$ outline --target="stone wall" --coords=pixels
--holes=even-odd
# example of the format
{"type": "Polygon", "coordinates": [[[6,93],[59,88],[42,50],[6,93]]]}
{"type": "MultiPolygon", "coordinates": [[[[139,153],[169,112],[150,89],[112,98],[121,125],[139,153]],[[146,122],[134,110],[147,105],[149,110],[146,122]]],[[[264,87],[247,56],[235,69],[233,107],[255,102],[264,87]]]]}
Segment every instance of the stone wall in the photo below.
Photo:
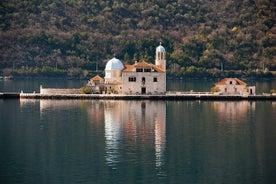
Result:
{"type": "Polygon", "coordinates": [[[141,94],[142,92],[142,88],[146,89],[145,90],[145,94],[165,94],[166,92],[166,75],[165,73],[153,72],[125,72],[122,77],[123,79],[122,93],[125,94],[141,94]],[[134,77],[136,81],[131,81],[130,82],[129,77],[134,77]],[[154,81],[154,79],[155,78],[158,80],[154,81]]]}
{"type": "Polygon", "coordinates": [[[42,86],[40,86],[40,94],[81,94],[81,90],[79,89],[72,88],[70,89],[64,88],[66,89],[58,88],[42,88],[42,86]]]}

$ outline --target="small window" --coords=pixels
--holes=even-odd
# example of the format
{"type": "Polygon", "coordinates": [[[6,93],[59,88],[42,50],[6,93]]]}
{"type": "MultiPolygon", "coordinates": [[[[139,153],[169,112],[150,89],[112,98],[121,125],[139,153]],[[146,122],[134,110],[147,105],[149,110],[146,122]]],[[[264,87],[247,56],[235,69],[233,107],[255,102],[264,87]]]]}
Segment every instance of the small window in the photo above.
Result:
{"type": "Polygon", "coordinates": [[[154,76],[153,81],[153,82],[157,82],[158,81],[156,76],[155,78],[154,76]]]}
{"type": "Polygon", "coordinates": [[[142,68],[138,68],[137,67],[136,72],[143,72],[143,69],[142,68]]]}
{"type": "Polygon", "coordinates": [[[146,68],[145,67],[144,72],[151,72],[151,69],[150,68],[146,68]]]}
{"type": "Polygon", "coordinates": [[[142,77],[142,83],[144,86],[146,81],[145,77],[142,77]]]}
{"type": "Polygon", "coordinates": [[[129,82],[136,82],[136,77],[129,77],[129,82]]]}

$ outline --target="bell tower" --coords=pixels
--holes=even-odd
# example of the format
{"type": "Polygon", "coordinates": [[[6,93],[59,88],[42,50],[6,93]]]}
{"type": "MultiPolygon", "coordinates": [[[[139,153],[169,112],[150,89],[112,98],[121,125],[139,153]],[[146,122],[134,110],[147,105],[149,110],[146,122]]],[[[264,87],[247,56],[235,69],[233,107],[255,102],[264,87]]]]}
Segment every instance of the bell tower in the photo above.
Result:
{"type": "Polygon", "coordinates": [[[165,48],[161,45],[161,41],[160,44],[156,49],[156,53],[155,64],[156,65],[162,66],[161,67],[165,72],[166,70],[166,53],[165,48]]]}

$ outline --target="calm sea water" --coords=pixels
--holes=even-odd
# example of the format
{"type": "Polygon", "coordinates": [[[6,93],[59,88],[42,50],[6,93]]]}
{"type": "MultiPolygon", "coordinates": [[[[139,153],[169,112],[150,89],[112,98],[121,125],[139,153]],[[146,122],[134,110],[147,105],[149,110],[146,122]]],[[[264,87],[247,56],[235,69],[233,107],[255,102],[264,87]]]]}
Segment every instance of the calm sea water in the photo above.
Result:
{"type": "MultiPolygon", "coordinates": [[[[71,100],[28,100],[0,100],[0,183],[121,183],[230,183],[276,183],[276,102],[266,101],[249,102],[245,101],[127,101],[71,100]]],[[[8,81],[8,83],[0,82],[1,86],[0,90],[9,91],[23,90],[28,91],[38,90],[42,81],[8,81]]],[[[196,90],[195,85],[199,87],[198,91],[204,91],[212,86],[213,82],[181,82],[169,82],[168,88],[179,90],[196,90]]],[[[44,81],[46,87],[81,87],[84,81],[64,81],[44,81]]],[[[274,83],[266,85],[271,86],[275,88],[274,83]]],[[[257,85],[265,85],[261,83],[257,85]]]]}

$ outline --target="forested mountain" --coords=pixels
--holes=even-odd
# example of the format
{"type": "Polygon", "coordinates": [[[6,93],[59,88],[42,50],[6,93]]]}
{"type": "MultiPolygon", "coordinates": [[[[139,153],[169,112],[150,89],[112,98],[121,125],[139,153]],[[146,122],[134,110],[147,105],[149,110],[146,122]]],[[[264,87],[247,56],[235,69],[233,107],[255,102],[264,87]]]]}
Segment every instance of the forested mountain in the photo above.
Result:
{"type": "Polygon", "coordinates": [[[203,74],[207,76],[214,76],[222,74],[221,69],[230,71],[239,70],[242,74],[259,72],[276,70],[276,4],[274,0],[153,0],[109,0],[105,1],[91,0],[0,0],[0,65],[1,75],[7,75],[11,73],[15,75],[41,75],[80,76],[84,77],[88,76],[97,69],[103,69],[105,62],[115,56],[125,63],[132,63],[136,60],[142,60],[154,62],[155,49],[161,41],[167,52],[167,61],[168,75],[190,76],[203,74]]]}

